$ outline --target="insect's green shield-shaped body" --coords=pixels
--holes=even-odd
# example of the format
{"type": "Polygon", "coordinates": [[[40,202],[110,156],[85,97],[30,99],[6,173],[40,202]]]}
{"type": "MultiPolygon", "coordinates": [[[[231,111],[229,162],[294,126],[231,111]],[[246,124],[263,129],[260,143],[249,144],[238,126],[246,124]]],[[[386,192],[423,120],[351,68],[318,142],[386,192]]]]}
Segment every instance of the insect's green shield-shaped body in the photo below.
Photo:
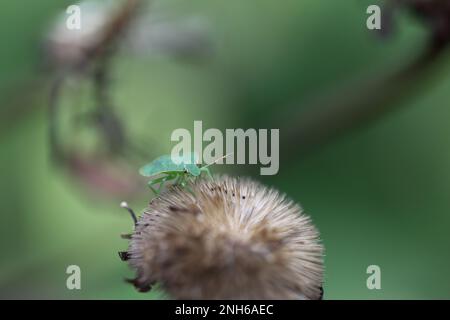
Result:
{"type": "Polygon", "coordinates": [[[195,153],[188,153],[188,154],[181,156],[162,155],[150,163],[140,169],[140,174],[147,177],[151,177],[151,179],[148,183],[149,188],[157,195],[159,195],[164,185],[168,181],[175,180],[175,184],[188,188],[188,180],[200,176],[202,172],[206,173],[211,178],[213,177],[206,166],[200,168],[197,164],[199,159],[195,153]],[[159,188],[155,190],[154,186],[159,184],[159,188]],[[161,175],[163,177],[155,177],[161,175]]]}
{"type": "Polygon", "coordinates": [[[197,159],[196,154],[192,153],[185,156],[179,157],[173,157],[170,155],[164,155],[159,157],[150,163],[141,168],[139,172],[142,176],[150,177],[162,174],[178,173],[187,172],[194,176],[199,176],[201,173],[200,169],[197,165],[197,159]]]}

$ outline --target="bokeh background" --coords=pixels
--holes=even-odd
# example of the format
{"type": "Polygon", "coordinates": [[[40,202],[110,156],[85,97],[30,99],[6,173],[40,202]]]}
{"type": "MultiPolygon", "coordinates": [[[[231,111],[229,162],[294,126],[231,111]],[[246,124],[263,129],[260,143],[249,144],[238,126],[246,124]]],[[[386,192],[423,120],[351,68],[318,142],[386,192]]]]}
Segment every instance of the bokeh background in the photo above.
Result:
{"type": "MultiPolygon", "coordinates": [[[[383,81],[383,77],[405,67],[426,49],[429,30],[416,16],[404,10],[398,11],[392,31],[381,35],[366,28],[368,1],[292,0],[249,0],[243,1],[175,0],[153,1],[150,7],[140,8],[141,24],[121,37],[108,69],[111,77],[108,90],[117,116],[126,132],[129,144],[139,145],[145,155],[136,156],[135,149],[126,147],[120,155],[98,152],[106,142],[90,122],[73,125],[77,113],[89,112],[95,105],[89,76],[68,74],[69,80],[58,100],[62,143],[72,155],[92,155],[86,167],[52,160],[48,134],[50,89],[65,66],[53,66],[44,42],[57,16],[63,15],[71,1],[42,0],[38,1],[2,1],[0,5],[0,191],[0,298],[115,299],[146,299],[164,297],[162,292],[139,293],[122,280],[133,273],[118,257],[117,251],[126,250],[127,242],[118,236],[132,229],[130,217],[117,205],[124,199],[139,212],[152,196],[137,172],[139,165],[171,150],[170,133],[177,128],[193,129],[193,120],[203,120],[204,128],[280,128],[281,141],[280,170],[277,176],[258,176],[259,166],[222,166],[214,171],[252,176],[283,191],[301,204],[319,228],[326,250],[325,299],[450,299],[450,108],[450,56],[444,52],[426,77],[417,76],[398,98],[381,100],[389,112],[336,134],[310,149],[298,142],[303,137],[285,136],[295,131],[296,123],[305,123],[302,112],[321,105],[311,101],[339,93],[342,86],[349,86],[339,97],[343,100],[362,95],[365,102],[382,95],[384,89],[395,92],[395,80],[366,93],[358,85],[367,81],[383,81]],[[111,191],[96,184],[101,177],[89,178],[107,165],[116,179],[135,180],[137,187],[124,186],[111,191]],[[82,272],[82,290],[66,289],[66,267],[79,264],[82,272]],[[380,265],[382,273],[382,290],[368,290],[366,268],[371,264],[380,265]]],[[[315,129],[330,126],[318,123],[315,129]]]]}

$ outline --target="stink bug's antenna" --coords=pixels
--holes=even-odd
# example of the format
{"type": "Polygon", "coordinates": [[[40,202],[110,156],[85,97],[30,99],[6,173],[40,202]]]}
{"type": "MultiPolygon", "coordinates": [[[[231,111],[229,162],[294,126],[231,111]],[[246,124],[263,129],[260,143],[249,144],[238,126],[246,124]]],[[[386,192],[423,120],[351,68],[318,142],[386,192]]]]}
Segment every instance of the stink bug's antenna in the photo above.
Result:
{"type": "Polygon", "coordinates": [[[226,158],[234,153],[232,152],[230,153],[229,153],[223,156],[218,158],[211,163],[204,166],[202,167],[205,168],[206,168],[212,165],[217,163],[220,160],[226,158]]]}
{"type": "Polygon", "coordinates": [[[120,207],[126,209],[130,214],[133,220],[135,225],[137,224],[137,219],[135,214],[133,210],[129,207],[127,202],[124,201],[120,203],[120,207]]]}

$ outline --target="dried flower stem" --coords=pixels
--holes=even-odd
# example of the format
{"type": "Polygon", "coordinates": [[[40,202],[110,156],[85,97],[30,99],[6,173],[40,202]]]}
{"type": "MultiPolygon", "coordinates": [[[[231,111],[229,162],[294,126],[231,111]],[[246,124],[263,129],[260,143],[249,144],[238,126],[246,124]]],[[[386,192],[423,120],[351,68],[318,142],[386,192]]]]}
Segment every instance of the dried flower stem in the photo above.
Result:
{"type": "Polygon", "coordinates": [[[295,117],[291,114],[286,117],[287,120],[280,120],[280,122],[288,123],[282,138],[281,147],[287,152],[291,152],[294,145],[297,152],[303,155],[326,143],[331,141],[342,135],[359,128],[377,119],[401,106],[401,100],[406,97],[410,97],[412,92],[416,93],[419,85],[427,84],[427,80],[432,76],[443,55],[444,47],[433,47],[416,60],[399,71],[379,80],[370,83],[356,85],[340,91],[335,95],[328,96],[325,101],[321,100],[304,107],[295,117]]]}

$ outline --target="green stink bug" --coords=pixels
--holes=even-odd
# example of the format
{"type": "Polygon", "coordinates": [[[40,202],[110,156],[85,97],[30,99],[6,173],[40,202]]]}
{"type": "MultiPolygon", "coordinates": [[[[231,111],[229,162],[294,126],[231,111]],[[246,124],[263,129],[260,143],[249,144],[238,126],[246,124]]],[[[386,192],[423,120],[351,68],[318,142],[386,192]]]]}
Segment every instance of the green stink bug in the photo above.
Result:
{"type": "Polygon", "coordinates": [[[198,177],[203,173],[205,173],[211,178],[213,178],[208,168],[211,165],[217,162],[217,161],[230,155],[229,154],[219,158],[212,163],[202,167],[198,167],[198,156],[194,153],[188,153],[187,155],[174,157],[170,155],[164,155],[157,158],[148,164],[142,167],[139,171],[142,176],[153,178],[148,183],[149,188],[157,195],[159,195],[166,181],[175,180],[175,185],[180,185],[183,187],[187,187],[187,183],[190,179],[198,177]],[[154,184],[159,184],[158,189],[153,188],[154,184]]]}

